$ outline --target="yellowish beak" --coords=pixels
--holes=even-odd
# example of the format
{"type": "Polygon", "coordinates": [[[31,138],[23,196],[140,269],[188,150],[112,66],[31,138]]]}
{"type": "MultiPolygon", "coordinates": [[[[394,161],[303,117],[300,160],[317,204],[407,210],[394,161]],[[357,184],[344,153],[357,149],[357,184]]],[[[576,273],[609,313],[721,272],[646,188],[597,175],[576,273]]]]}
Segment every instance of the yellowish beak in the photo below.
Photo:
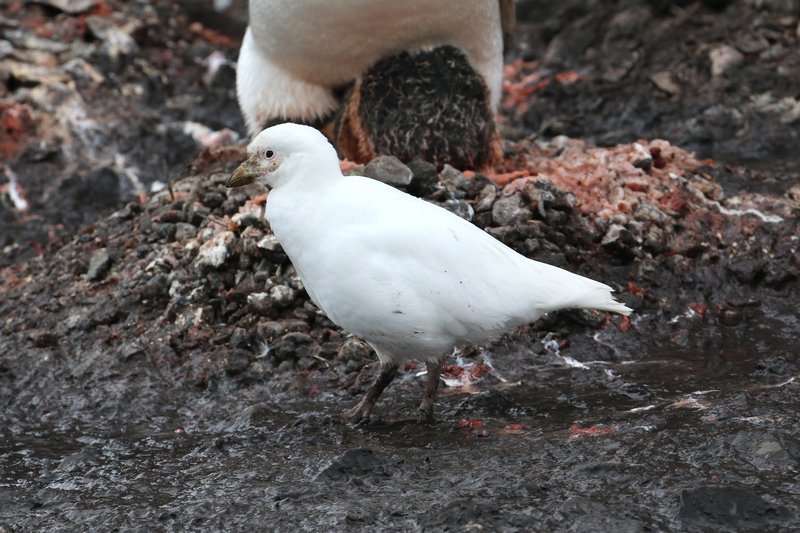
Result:
{"type": "Polygon", "coordinates": [[[228,180],[226,184],[228,188],[244,186],[253,183],[260,174],[258,167],[254,162],[248,159],[241,164],[233,173],[228,180]]]}

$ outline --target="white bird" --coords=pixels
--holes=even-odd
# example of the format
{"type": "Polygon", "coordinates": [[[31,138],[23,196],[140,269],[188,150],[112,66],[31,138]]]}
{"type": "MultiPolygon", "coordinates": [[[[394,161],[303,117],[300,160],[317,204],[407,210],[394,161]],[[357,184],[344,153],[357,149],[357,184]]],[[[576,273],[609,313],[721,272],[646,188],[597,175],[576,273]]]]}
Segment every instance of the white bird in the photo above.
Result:
{"type": "Polygon", "coordinates": [[[449,44],[463,51],[474,68],[483,78],[489,90],[492,109],[496,108],[501,96],[502,78],[503,29],[513,25],[513,0],[460,0],[456,3],[443,0],[249,0],[249,26],[242,43],[237,68],[237,96],[250,134],[254,135],[270,122],[289,120],[311,123],[329,118],[338,103],[333,90],[353,81],[380,59],[402,52],[417,52],[449,44]]]}
{"type": "Polygon", "coordinates": [[[533,321],[548,312],[564,308],[589,308],[628,314],[630,309],[613,299],[610,286],[525,257],[467,221],[442,208],[365,177],[341,175],[336,151],[322,134],[311,127],[283,123],[264,130],[248,145],[248,159],[237,168],[226,185],[232,187],[258,182],[271,188],[265,213],[271,228],[298,272],[311,299],[340,327],[365,339],[376,352],[380,362],[379,375],[361,402],[345,415],[346,420],[357,422],[369,417],[380,394],[394,377],[400,363],[411,358],[425,360],[428,371],[426,388],[418,413],[420,419],[432,418],[433,404],[445,355],[459,342],[481,342],[533,321]]]}

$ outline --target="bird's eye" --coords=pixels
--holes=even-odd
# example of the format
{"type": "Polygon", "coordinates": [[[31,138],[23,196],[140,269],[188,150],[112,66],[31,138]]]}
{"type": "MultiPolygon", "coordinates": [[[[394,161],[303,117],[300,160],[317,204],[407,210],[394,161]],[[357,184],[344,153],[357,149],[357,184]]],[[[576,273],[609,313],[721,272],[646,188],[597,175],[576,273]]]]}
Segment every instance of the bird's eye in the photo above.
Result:
{"type": "Polygon", "coordinates": [[[275,153],[273,150],[269,149],[270,150],[266,150],[265,155],[266,158],[269,159],[273,159],[275,155],[275,153]]]}

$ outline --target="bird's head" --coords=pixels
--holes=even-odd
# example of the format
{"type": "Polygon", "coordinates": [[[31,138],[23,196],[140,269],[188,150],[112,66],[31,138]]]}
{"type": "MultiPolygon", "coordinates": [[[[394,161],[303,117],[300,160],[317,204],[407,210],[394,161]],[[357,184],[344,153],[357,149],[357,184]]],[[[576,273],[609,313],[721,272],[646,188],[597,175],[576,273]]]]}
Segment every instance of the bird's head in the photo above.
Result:
{"type": "Polygon", "coordinates": [[[339,170],[338,157],[335,150],[322,133],[312,127],[291,123],[284,123],[266,129],[257,135],[247,148],[248,158],[234,172],[226,183],[226,187],[237,187],[253,183],[258,183],[274,188],[296,179],[307,179],[314,176],[323,176],[339,170]]]}

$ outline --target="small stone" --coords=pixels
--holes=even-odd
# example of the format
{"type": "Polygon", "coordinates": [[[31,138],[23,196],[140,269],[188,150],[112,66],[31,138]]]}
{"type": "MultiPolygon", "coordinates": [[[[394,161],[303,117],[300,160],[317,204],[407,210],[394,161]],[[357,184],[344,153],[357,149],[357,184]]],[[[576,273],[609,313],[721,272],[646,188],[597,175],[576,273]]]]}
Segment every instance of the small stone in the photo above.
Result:
{"type": "Polygon", "coordinates": [[[202,269],[219,269],[231,255],[236,239],[235,235],[229,231],[225,231],[215,236],[200,247],[197,258],[195,260],[195,267],[202,269]]]}
{"type": "Polygon", "coordinates": [[[490,210],[495,201],[497,188],[492,184],[488,184],[479,192],[475,206],[475,212],[485,212],[490,210]]]}
{"type": "Polygon", "coordinates": [[[289,307],[294,301],[295,295],[295,291],[289,287],[284,285],[276,285],[269,290],[269,296],[275,306],[281,308],[289,307]]]}
{"type": "Polygon", "coordinates": [[[257,247],[264,250],[271,251],[281,251],[281,246],[278,240],[275,236],[270,234],[265,236],[257,242],[257,247]]]}
{"type": "Polygon", "coordinates": [[[102,248],[95,251],[91,256],[88,270],[85,278],[89,281],[96,281],[105,277],[113,262],[113,260],[107,249],[102,248]]]}
{"type": "Polygon", "coordinates": [[[250,341],[249,336],[247,332],[244,328],[236,328],[231,336],[229,340],[229,346],[233,349],[250,349],[250,341]]]}
{"type": "Polygon", "coordinates": [[[247,304],[256,312],[262,315],[267,315],[271,308],[269,293],[259,292],[257,293],[250,293],[247,297],[247,304]]]}
{"type": "Polygon", "coordinates": [[[467,202],[456,200],[448,200],[443,207],[449,211],[468,221],[472,221],[475,213],[474,208],[467,202]]]}
{"type": "Polygon", "coordinates": [[[416,196],[424,197],[430,195],[435,191],[438,184],[438,178],[435,165],[417,156],[407,164],[413,175],[412,181],[407,191],[416,196]]]}
{"type": "Polygon", "coordinates": [[[492,207],[492,218],[495,225],[502,226],[520,222],[528,219],[531,215],[531,211],[521,205],[521,193],[515,193],[508,196],[504,196],[496,200],[492,207]]]}
{"type": "Polygon", "coordinates": [[[648,248],[657,253],[662,253],[668,250],[666,243],[667,241],[665,232],[659,227],[655,225],[651,225],[643,234],[643,242],[648,248]]]}
{"type": "Polygon", "coordinates": [[[163,239],[168,242],[173,241],[176,233],[176,228],[175,224],[169,223],[153,223],[152,229],[163,239]]]}
{"type": "Polygon", "coordinates": [[[190,215],[189,219],[190,223],[195,226],[199,226],[207,219],[211,212],[209,208],[203,205],[195,204],[190,208],[190,215]]]}
{"type": "Polygon", "coordinates": [[[640,169],[644,170],[645,172],[649,172],[653,166],[654,161],[652,153],[648,150],[640,143],[633,143],[633,147],[637,155],[637,159],[634,161],[633,166],[640,169]]]}
{"type": "Polygon", "coordinates": [[[372,356],[372,350],[367,343],[356,337],[349,337],[338,349],[336,357],[338,361],[347,361],[354,360],[359,361],[371,358],[372,356]]]}
{"type": "Polygon", "coordinates": [[[673,95],[679,94],[681,90],[679,85],[675,81],[670,71],[663,70],[655,73],[650,76],[651,82],[659,89],[668,94],[673,95]]]}
{"type": "Polygon", "coordinates": [[[167,298],[169,295],[169,279],[166,273],[158,273],[151,278],[146,282],[142,292],[143,298],[152,299],[167,298]]]}
{"type": "Polygon", "coordinates": [[[618,224],[612,224],[603,238],[600,244],[607,247],[612,245],[621,244],[626,245],[635,243],[633,236],[625,227],[618,224]]]}
{"type": "Polygon", "coordinates": [[[730,70],[740,65],[744,60],[744,55],[732,46],[728,45],[722,45],[712,49],[709,53],[709,58],[711,62],[711,73],[713,77],[718,77],[730,70]]]}
{"type": "Polygon", "coordinates": [[[259,214],[251,211],[247,211],[247,212],[235,214],[232,218],[232,221],[242,228],[250,227],[256,225],[260,222],[261,218],[259,214]]]}
{"type": "Polygon", "coordinates": [[[445,164],[439,176],[440,182],[444,185],[447,190],[451,192],[457,189],[465,189],[468,184],[468,180],[462,172],[453,167],[448,164],[445,164]]]}
{"type": "Polygon", "coordinates": [[[175,230],[174,239],[177,241],[182,241],[194,238],[197,233],[197,228],[193,225],[188,223],[180,222],[175,225],[175,230]]]}
{"type": "Polygon", "coordinates": [[[398,187],[406,187],[412,182],[413,174],[410,168],[394,156],[379,156],[366,165],[364,171],[364,175],[390,185],[398,187]]]}
{"type": "Polygon", "coordinates": [[[669,215],[666,214],[658,208],[650,204],[642,203],[636,209],[633,215],[635,220],[640,221],[649,221],[663,227],[670,223],[672,219],[669,215]]]}
{"type": "Polygon", "coordinates": [[[210,192],[204,195],[202,203],[210,209],[214,209],[222,205],[225,199],[223,195],[217,192],[210,192]]]}

